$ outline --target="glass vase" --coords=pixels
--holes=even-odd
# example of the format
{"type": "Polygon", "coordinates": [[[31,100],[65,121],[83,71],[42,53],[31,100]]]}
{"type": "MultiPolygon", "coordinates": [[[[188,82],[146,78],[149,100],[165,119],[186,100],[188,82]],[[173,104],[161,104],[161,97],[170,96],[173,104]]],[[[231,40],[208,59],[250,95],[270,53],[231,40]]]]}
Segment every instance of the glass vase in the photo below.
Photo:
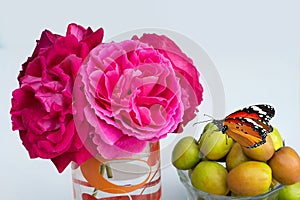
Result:
{"type": "Polygon", "coordinates": [[[76,163],[72,163],[72,176],[74,195],[74,200],[160,200],[161,196],[161,182],[160,175],[161,177],[160,164],[160,147],[159,142],[149,142],[143,152],[134,155],[130,157],[112,159],[108,160],[100,157],[91,158],[81,165],[79,167],[76,163]]]}

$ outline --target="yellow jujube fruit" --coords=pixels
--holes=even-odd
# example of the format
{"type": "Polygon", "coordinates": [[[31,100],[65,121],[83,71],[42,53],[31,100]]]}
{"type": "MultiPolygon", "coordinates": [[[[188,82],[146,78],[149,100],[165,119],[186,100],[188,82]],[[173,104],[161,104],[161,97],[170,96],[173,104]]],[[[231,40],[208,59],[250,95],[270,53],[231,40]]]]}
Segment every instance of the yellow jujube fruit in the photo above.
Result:
{"type": "Polygon", "coordinates": [[[271,169],[266,163],[258,161],[246,161],[234,168],[228,173],[227,182],[229,189],[234,193],[241,196],[253,196],[261,194],[268,192],[272,182],[272,171],[271,169]]]}

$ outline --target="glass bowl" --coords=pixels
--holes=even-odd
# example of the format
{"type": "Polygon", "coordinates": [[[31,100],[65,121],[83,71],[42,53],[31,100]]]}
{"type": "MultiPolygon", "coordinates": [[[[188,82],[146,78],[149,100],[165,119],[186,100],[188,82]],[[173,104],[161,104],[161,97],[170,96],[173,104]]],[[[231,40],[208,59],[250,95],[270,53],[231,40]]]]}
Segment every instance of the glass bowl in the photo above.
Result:
{"type": "Polygon", "coordinates": [[[181,182],[184,186],[187,191],[188,196],[188,200],[237,200],[276,200],[279,192],[279,191],[285,186],[281,184],[277,184],[272,190],[267,193],[261,194],[262,195],[253,196],[241,197],[225,196],[210,194],[197,189],[191,185],[190,179],[188,176],[188,171],[186,170],[177,170],[177,172],[181,182]]]}

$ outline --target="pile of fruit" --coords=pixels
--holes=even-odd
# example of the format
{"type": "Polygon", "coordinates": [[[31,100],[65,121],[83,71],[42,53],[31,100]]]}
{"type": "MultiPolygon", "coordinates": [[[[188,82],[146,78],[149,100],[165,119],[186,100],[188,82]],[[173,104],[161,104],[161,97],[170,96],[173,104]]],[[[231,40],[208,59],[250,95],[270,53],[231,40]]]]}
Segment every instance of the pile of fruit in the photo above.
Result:
{"type": "Polygon", "coordinates": [[[208,123],[204,128],[199,141],[190,136],[183,137],[175,146],[172,153],[172,162],[175,167],[180,170],[188,170],[188,174],[192,185],[196,188],[202,191],[213,194],[232,196],[256,196],[270,191],[279,183],[286,186],[279,192],[278,199],[300,200],[300,157],[294,149],[288,146],[285,146],[281,136],[277,129],[273,126],[273,131],[268,134],[265,143],[255,148],[247,148],[234,141],[225,134],[218,130],[217,126],[212,123],[208,123]]]}

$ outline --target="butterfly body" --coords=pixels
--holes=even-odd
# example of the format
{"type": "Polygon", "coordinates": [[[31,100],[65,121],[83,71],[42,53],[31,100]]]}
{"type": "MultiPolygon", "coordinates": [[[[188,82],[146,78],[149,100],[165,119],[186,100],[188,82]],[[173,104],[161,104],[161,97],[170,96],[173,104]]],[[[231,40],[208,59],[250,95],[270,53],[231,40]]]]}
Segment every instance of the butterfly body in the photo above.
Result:
{"type": "Polygon", "coordinates": [[[266,141],[267,134],[273,130],[272,126],[269,123],[270,119],[274,116],[275,112],[274,108],[272,106],[265,104],[261,104],[257,105],[253,105],[242,109],[232,113],[227,116],[221,120],[213,120],[212,123],[215,124],[222,133],[226,134],[237,142],[246,147],[250,148],[254,148],[261,145],[265,143],[266,141]]]}

